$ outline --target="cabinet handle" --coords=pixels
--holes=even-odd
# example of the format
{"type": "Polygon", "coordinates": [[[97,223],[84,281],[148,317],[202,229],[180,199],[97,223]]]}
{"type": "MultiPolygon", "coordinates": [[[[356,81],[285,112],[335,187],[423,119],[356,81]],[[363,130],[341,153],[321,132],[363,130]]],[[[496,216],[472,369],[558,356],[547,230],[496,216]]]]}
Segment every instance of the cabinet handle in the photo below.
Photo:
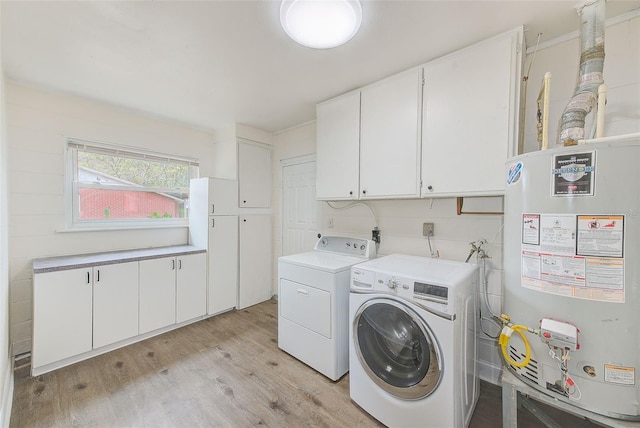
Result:
{"type": "Polygon", "coordinates": [[[368,192],[366,190],[362,190],[362,193],[365,194],[368,192]]]}
{"type": "Polygon", "coordinates": [[[353,195],[353,191],[349,191],[349,195],[353,195]]]}
{"type": "Polygon", "coordinates": [[[215,204],[212,204],[212,214],[215,213],[215,204]]]}
{"type": "Polygon", "coordinates": [[[243,218],[243,222],[246,222],[248,220],[244,219],[243,218]]]}
{"type": "Polygon", "coordinates": [[[308,291],[300,288],[297,289],[298,294],[308,295],[308,291]]]}
{"type": "Polygon", "coordinates": [[[212,219],[212,226],[210,227],[214,228],[215,226],[215,219],[212,219]]]}
{"type": "Polygon", "coordinates": [[[181,270],[182,268],[181,259],[179,259],[178,262],[178,269],[181,270]]]}
{"type": "Polygon", "coordinates": [[[243,203],[245,204],[248,202],[245,200],[243,200],[243,203]]]}
{"type": "Polygon", "coordinates": [[[90,272],[87,272],[87,284],[90,284],[90,272]]]}
{"type": "Polygon", "coordinates": [[[171,260],[172,264],[172,270],[175,270],[175,260],[173,259],[171,260]]]}
{"type": "Polygon", "coordinates": [[[98,268],[97,273],[97,282],[101,281],[100,280],[100,271],[98,268]]]}
{"type": "Polygon", "coordinates": [[[432,185],[428,185],[427,188],[430,192],[431,191],[433,190],[433,186],[432,185]]]}

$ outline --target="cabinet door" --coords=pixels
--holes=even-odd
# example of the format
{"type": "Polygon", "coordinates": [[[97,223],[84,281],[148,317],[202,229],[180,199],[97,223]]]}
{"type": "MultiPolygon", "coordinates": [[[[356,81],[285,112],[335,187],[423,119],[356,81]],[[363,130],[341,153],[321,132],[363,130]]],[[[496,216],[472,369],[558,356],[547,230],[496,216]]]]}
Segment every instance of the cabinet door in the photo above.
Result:
{"type": "Polygon", "coordinates": [[[270,207],[271,203],[271,150],[264,145],[260,145],[256,143],[242,142],[238,142],[238,149],[239,207],[270,207]]]}
{"type": "Polygon", "coordinates": [[[32,366],[36,368],[69,357],[92,350],[92,289],[91,268],[88,269],[77,269],[37,274],[34,275],[33,304],[33,345],[32,366]]]}
{"type": "Polygon", "coordinates": [[[196,254],[177,256],[176,304],[176,322],[178,323],[205,315],[207,302],[206,267],[206,253],[200,253],[196,254]]]}
{"type": "Polygon", "coordinates": [[[424,67],[425,86],[424,90],[422,172],[423,181],[422,196],[489,195],[503,194],[505,185],[503,165],[514,152],[517,142],[516,134],[517,98],[520,82],[519,78],[521,55],[518,51],[522,31],[515,31],[488,40],[430,63],[424,67]]]}
{"type": "Polygon", "coordinates": [[[387,197],[400,198],[419,197],[420,163],[420,131],[422,92],[422,69],[413,69],[362,89],[361,98],[360,183],[360,199],[387,197]]]}
{"type": "Polygon", "coordinates": [[[317,199],[324,200],[357,199],[359,190],[359,175],[360,171],[359,160],[360,130],[360,92],[356,91],[317,105],[317,143],[316,156],[317,160],[316,193],[317,199]]]}
{"type": "Polygon", "coordinates": [[[118,264],[106,265],[93,268],[94,282],[93,305],[93,345],[94,349],[138,335],[138,262],[127,262],[118,264]]]}
{"type": "Polygon", "coordinates": [[[267,300],[271,298],[272,280],[272,227],[270,215],[244,215],[239,217],[239,250],[240,254],[239,265],[239,286],[238,309],[242,309],[267,300]]]}
{"type": "Polygon", "coordinates": [[[176,320],[176,274],[177,262],[175,256],[139,261],[139,333],[141,334],[174,324],[176,320]]]}
{"type": "Polygon", "coordinates": [[[238,279],[238,216],[215,216],[210,218],[208,258],[208,298],[207,313],[212,315],[237,307],[238,279]]]}

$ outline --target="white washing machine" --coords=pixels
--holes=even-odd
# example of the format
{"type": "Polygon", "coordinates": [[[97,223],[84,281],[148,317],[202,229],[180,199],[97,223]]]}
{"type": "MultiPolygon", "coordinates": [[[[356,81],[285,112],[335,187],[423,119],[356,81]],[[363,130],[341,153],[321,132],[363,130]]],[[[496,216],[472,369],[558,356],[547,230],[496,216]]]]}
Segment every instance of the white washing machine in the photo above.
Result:
{"type": "Polygon", "coordinates": [[[335,381],[343,376],[349,369],[348,341],[349,337],[349,325],[348,321],[349,305],[350,270],[352,266],[375,257],[376,250],[374,241],[344,237],[326,236],[319,239],[315,246],[314,251],[280,257],[278,263],[278,347],[335,381]]]}
{"type": "Polygon", "coordinates": [[[476,299],[475,286],[478,274],[476,265],[446,260],[395,254],[365,262],[351,268],[350,317],[350,395],[353,401],[378,420],[390,427],[452,428],[468,426],[478,398],[479,386],[476,371],[476,299]]]}

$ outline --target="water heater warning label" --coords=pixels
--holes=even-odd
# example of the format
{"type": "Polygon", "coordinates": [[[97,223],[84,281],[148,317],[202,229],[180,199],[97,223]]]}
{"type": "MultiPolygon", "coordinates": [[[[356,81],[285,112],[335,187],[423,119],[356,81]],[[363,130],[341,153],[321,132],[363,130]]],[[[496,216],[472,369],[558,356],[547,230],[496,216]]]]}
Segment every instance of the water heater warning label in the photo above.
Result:
{"type": "Polygon", "coordinates": [[[635,369],[631,367],[621,367],[610,365],[605,365],[604,370],[604,380],[607,382],[625,385],[635,385],[635,369]]]}
{"type": "Polygon", "coordinates": [[[552,294],[591,300],[614,302],[625,302],[623,245],[624,241],[624,216],[616,215],[530,214],[522,214],[521,284],[524,287],[552,294]]]}

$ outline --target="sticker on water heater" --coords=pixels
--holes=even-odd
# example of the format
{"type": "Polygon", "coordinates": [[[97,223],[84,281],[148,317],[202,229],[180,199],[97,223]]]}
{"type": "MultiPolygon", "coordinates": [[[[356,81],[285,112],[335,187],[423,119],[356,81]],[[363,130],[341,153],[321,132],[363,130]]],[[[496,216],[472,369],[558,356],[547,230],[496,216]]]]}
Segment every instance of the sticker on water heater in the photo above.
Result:
{"type": "Polygon", "coordinates": [[[604,378],[605,382],[614,383],[624,385],[635,385],[635,368],[631,367],[622,367],[611,365],[605,364],[604,369],[604,378]]]}
{"type": "Polygon", "coordinates": [[[577,215],[577,235],[576,254],[584,256],[607,257],[622,258],[624,246],[624,226],[625,222],[624,215],[577,215]]]}
{"type": "Polygon", "coordinates": [[[508,171],[507,183],[510,185],[514,184],[519,181],[520,177],[521,177],[523,165],[521,161],[511,165],[508,171]]]}
{"type": "Polygon", "coordinates": [[[596,167],[595,162],[595,151],[588,151],[590,152],[575,153],[564,155],[553,155],[553,161],[552,172],[553,176],[552,183],[552,196],[568,197],[579,196],[593,196],[594,192],[596,167]]]}
{"type": "Polygon", "coordinates": [[[522,227],[522,244],[539,245],[540,243],[540,214],[523,214],[522,227]]]}

